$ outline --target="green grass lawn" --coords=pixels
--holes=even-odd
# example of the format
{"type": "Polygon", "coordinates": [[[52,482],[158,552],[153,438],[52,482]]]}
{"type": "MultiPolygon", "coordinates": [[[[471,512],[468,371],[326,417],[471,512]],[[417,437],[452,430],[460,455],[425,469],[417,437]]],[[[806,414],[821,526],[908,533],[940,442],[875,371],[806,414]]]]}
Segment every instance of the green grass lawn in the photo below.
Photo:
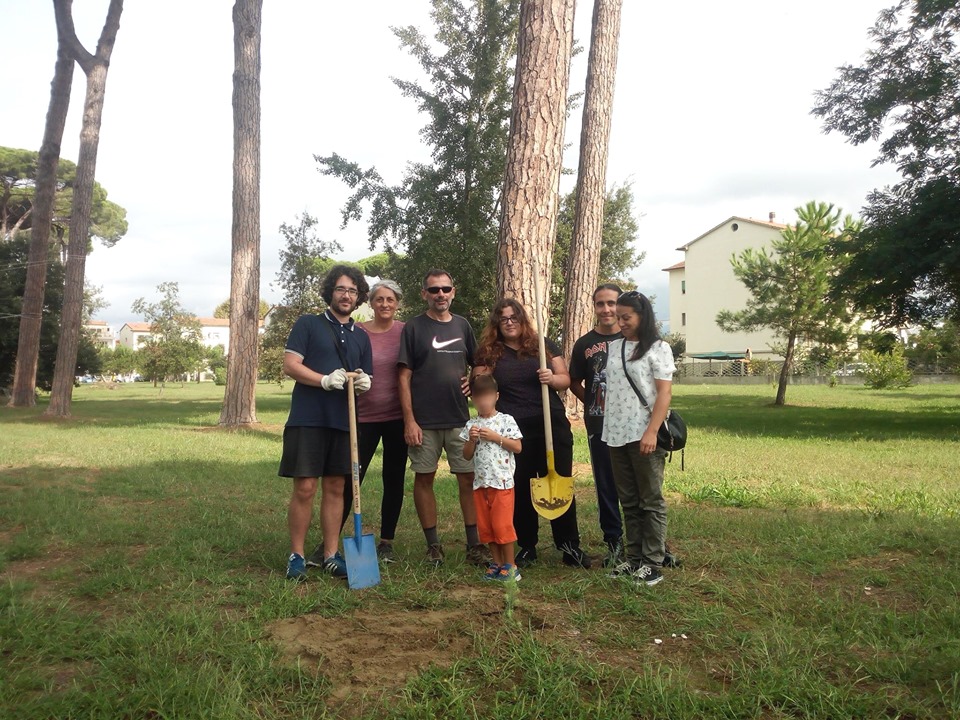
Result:
{"type": "MultiPolygon", "coordinates": [[[[674,403],[691,426],[685,473],[677,456],[668,468],[671,546],[686,563],[655,588],[638,588],[607,579],[601,570],[575,571],[562,566],[543,526],[540,564],[525,572],[512,618],[505,617],[502,589],[480,582],[478,570],[463,565],[462,530],[453,478],[438,478],[442,533],[449,559],[439,571],[421,565],[424,547],[409,489],[396,544],[402,561],[383,570],[381,586],[358,592],[321,575],[297,586],[282,579],[288,547],[285,515],[289,483],[275,476],[290,388],[261,385],[257,405],[263,428],[233,433],[216,428],[222,389],[209,385],[157,389],[139,384],[76,389],[71,422],[45,421],[38,410],[0,410],[0,718],[687,718],[953,718],[960,710],[960,387],[943,385],[884,392],[857,387],[789,387],[786,408],[774,408],[770,387],[676,386],[674,403]]],[[[588,551],[603,554],[583,430],[577,436],[579,522],[588,551]]],[[[364,488],[366,526],[379,526],[379,468],[374,464],[364,488]]]]}

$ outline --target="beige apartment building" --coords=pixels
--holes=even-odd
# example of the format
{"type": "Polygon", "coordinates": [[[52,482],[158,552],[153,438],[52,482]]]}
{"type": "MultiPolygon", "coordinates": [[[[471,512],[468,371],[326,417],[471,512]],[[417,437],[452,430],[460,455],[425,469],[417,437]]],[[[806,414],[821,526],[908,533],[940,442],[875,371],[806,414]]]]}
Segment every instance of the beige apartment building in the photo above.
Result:
{"type": "Polygon", "coordinates": [[[721,330],[715,319],[720,310],[740,310],[746,307],[750,294],[734,274],[729,260],[749,248],[767,248],[786,226],[775,221],[772,212],[769,221],[733,216],[677,249],[685,254],[683,261],[664,269],[669,275],[669,312],[671,332],[678,333],[686,339],[686,359],[734,359],[752,356],[758,359],[782,359],[769,348],[776,340],[771,330],[728,333],[721,330]]]}

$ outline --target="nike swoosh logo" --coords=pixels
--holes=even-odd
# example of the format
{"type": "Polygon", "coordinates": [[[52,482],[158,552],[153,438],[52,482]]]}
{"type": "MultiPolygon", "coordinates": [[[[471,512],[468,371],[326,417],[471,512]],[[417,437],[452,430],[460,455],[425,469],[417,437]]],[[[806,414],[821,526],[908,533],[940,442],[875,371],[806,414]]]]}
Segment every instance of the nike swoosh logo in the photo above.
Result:
{"type": "Polygon", "coordinates": [[[437,337],[435,336],[432,341],[433,348],[437,349],[441,349],[446,347],[454,343],[458,342],[462,340],[462,338],[455,338],[450,340],[444,341],[438,341],[437,337]]]}

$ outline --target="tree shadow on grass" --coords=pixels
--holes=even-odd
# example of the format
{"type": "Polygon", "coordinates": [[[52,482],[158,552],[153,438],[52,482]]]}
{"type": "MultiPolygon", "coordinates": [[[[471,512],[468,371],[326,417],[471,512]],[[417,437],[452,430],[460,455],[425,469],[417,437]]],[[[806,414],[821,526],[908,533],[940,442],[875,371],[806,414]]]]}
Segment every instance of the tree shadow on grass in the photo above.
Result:
{"type": "MultiPolygon", "coordinates": [[[[53,418],[44,415],[48,402],[43,401],[33,408],[0,408],[0,425],[7,422],[44,424],[55,423],[64,428],[81,430],[92,425],[99,427],[131,427],[154,428],[162,426],[190,426],[207,428],[216,427],[222,407],[222,401],[205,398],[179,398],[175,397],[127,398],[120,397],[106,401],[82,401],[73,403],[71,417],[67,419],[53,418]]],[[[272,420],[285,419],[290,405],[290,396],[265,395],[257,398],[257,412],[260,419],[268,418],[272,420]]],[[[242,431],[276,435],[275,427],[277,423],[261,423],[242,431]]]]}
{"type": "Polygon", "coordinates": [[[682,413],[693,434],[699,429],[712,429],[737,435],[768,436],[772,437],[883,441],[916,438],[954,442],[960,440],[960,404],[948,409],[943,407],[903,407],[893,410],[852,407],[775,406],[768,402],[751,397],[716,394],[706,395],[674,396],[673,406],[682,413]]]}

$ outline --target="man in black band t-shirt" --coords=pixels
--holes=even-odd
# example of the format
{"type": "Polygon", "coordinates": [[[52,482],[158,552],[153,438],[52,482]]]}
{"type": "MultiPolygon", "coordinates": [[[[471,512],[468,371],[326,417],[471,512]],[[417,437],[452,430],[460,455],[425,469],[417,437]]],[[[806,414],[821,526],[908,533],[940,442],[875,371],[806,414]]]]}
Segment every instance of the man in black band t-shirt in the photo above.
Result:
{"type": "Polygon", "coordinates": [[[610,283],[599,286],[593,293],[593,307],[597,320],[595,327],[575,342],[570,359],[571,392],[584,403],[584,417],[597,496],[600,524],[607,550],[604,566],[611,567],[620,562],[623,551],[623,528],[619,502],[608,448],[602,439],[606,386],[607,347],[609,342],[622,337],[616,317],[616,303],[622,291],[619,286],[610,283]]]}
{"type": "Polygon", "coordinates": [[[473,496],[473,463],[464,459],[460,432],[469,418],[465,389],[477,344],[472,328],[466,319],[450,312],[456,287],[448,271],[433,268],[424,278],[421,296],[427,304],[426,312],[408,321],[402,331],[399,355],[399,394],[412,470],[415,474],[414,501],[427,543],[427,562],[437,566],[443,563],[444,553],[437,532],[437,507],[433,485],[441,453],[445,451],[448,464],[458,480],[460,503],[466,531],[468,561],[485,566],[490,559],[488,549],[479,542],[473,496]]]}

